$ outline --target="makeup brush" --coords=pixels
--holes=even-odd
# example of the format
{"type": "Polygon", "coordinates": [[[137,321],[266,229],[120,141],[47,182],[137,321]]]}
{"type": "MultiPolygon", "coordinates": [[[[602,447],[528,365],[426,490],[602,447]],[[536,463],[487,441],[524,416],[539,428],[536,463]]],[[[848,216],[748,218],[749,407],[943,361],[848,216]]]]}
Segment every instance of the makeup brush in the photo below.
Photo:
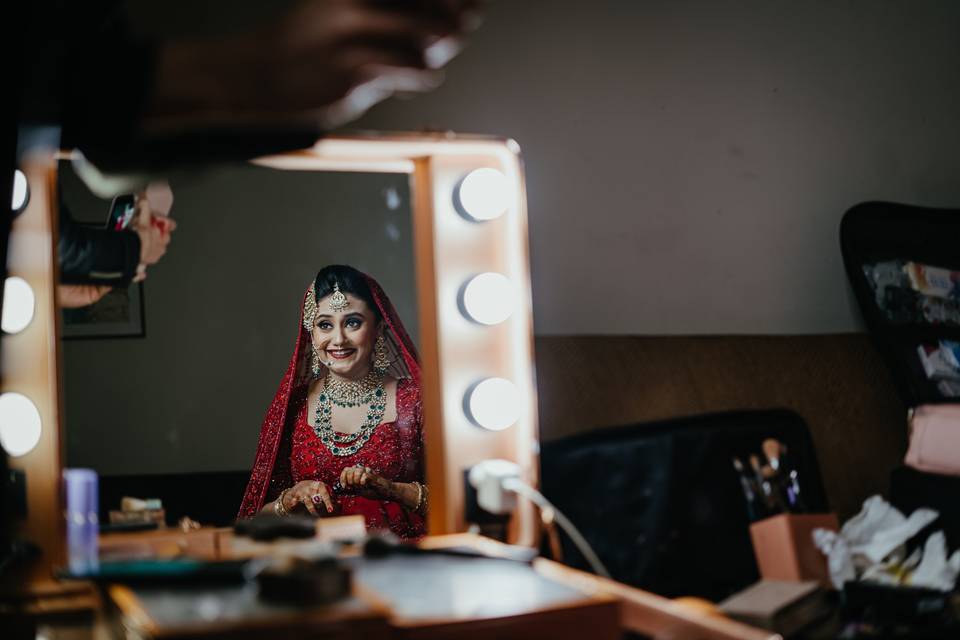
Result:
{"type": "Polygon", "coordinates": [[[801,489],[798,472],[793,460],[789,455],[788,449],[786,445],[781,442],[780,461],[780,465],[783,470],[785,482],[792,497],[792,502],[795,512],[805,512],[807,509],[801,497],[801,489]]]}
{"type": "Polygon", "coordinates": [[[732,460],[733,466],[737,473],[746,502],[747,511],[750,522],[755,522],[758,518],[756,499],[756,493],[753,488],[750,478],[746,474],[743,464],[739,458],[733,456],[732,460]]]}
{"type": "Polygon", "coordinates": [[[764,478],[760,463],[759,458],[756,454],[751,454],[749,458],[750,465],[754,473],[758,484],[761,488],[768,509],[772,514],[784,510],[782,503],[778,495],[774,493],[772,486],[769,481],[764,478]]]}
{"type": "Polygon", "coordinates": [[[786,505],[788,511],[792,511],[796,504],[796,499],[783,465],[782,455],[785,447],[778,439],[769,438],[762,441],[762,449],[770,467],[764,467],[765,477],[771,480],[775,486],[782,503],[786,505]],[[766,474],[766,469],[770,469],[770,475],[766,474]]]}
{"type": "Polygon", "coordinates": [[[774,471],[779,471],[780,467],[781,444],[778,440],[771,438],[763,440],[762,449],[770,465],[774,471]]]}

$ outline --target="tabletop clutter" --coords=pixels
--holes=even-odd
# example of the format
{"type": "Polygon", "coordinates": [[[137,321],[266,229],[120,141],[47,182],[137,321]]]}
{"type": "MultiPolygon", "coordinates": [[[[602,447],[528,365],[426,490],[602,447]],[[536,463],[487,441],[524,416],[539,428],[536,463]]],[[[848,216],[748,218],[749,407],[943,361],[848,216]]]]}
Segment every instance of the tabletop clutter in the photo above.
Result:
{"type": "Polygon", "coordinates": [[[945,533],[934,526],[940,513],[930,508],[918,508],[907,516],[877,494],[867,499],[859,513],[840,526],[834,513],[808,513],[796,468],[783,444],[773,438],[762,442],[761,452],[733,458],[733,466],[746,503],[750,535],[761,580],[719,604],[725,614],[752,625],[764,627],[790,637],[837,612],[837,637],[865,637],[909,625],[941,625],[958,636],[951,598],[960,572],[960,550],[949,551],[945,533]]]}

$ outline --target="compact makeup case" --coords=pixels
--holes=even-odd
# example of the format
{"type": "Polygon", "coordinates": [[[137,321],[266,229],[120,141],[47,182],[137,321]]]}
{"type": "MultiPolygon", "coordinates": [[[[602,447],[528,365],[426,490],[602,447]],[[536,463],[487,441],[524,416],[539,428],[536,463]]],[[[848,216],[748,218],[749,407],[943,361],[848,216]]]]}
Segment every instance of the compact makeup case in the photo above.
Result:
{"type": "Polygon", "coordinates": [[[960,209],[937,209],[881,202],[870,202],[857,205],[844,214],[840,230],[841,247],[845,268],[865,322],[908,410],[904,420],[910,438],[903,466],[891,475],[891,501],[906,512],[925,505],[941,511],[939,526],[945,528],[953,546],[960,544],[960,209]]]}

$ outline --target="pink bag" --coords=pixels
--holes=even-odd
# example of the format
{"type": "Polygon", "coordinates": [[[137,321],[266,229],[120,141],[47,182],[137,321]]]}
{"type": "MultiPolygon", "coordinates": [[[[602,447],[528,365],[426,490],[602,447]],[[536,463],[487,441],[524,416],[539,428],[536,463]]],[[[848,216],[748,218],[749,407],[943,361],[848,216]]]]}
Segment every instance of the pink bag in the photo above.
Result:
{"type": "Polygon", "coordinates": [[[944,475],[960,476],[960,404],[941,404],[939,405],[921,405],[910,412],[908,420],[909,428],[909,445],[905,460],[906,464],[920,471],[944,475]]]}

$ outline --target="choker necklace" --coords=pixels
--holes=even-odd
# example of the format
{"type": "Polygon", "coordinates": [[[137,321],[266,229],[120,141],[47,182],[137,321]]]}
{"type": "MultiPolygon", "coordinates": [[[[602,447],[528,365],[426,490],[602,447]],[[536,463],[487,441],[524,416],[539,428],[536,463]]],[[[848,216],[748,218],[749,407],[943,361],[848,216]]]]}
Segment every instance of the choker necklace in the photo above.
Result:
{"type": "MultiPolygon", "coordinates": [[[[386,403],[382,376],[375,375],[376,382],[368,394],[370,399],[352,406],[369,403],[365,421],[355,433],[345,433],[334,431],[332,424],[332,405],[345,406],[334,401],[330,385],[337,383],[328,374],[324,390],[320,393],[316,407],[314,431],[323,444],[336,456],[341,457],[357,453],[368,441],[376,428],[381,424],[386,408],[386,403]]],[[[360,381],[348,384],[360,385],[369,378],[370,373],[360,381]]]]}
{"type": "Polygon", "coordinates": [[[324,386],[324,392],[336,406],[347,408],[368,404],[373,400],[374,393],[379,387],[382,391],[383,376],[372,369],[365,376],[355,381],[338,378],[334,378],[328,371],[324,386]]]}

